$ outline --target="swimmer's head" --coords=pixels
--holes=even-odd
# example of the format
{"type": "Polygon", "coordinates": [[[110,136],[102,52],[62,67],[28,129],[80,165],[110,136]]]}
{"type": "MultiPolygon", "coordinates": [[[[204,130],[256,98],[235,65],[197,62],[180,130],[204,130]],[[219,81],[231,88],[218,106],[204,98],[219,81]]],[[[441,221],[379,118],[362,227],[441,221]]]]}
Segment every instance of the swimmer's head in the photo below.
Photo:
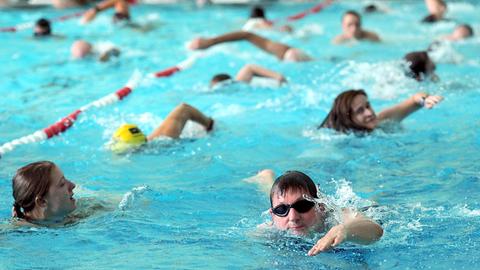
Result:
{"type": "Polygon", "coordinates": [[[274,226],[278,229],[287,231],[294,234],[300,235],[304,235],[324,224],[325,216],[325,210],[324,205],[317,205],[314,199],[318,198],[318,193],[316,185],[308,175],[298,171],[288,171],[276,179],[270,191],[270,201],[271,205],[270,212],[274,226]],[[322,210],[317,212],[317,209],[322,210]]]}
{"type": "Polygon", "coordinates": [[[360,90],[347,90],[336,97],[332,109],[319,127],[320,128],[330,128],[343,133],[347,133],[351,131],[358,132],[369,132],[376,128],[377,120],[375,113],[368,100],[368,97],[364,90],[358,89],[360,90]]]}
{"type": "Polygon", "coordinates": [[[466,24],[461,24],[456,27],[449,39],[453,41],[457,41],[465,39],[473,36],[474,32],[473,33],[473,29],[470,25],[466,24]]]}
{"type": "Polygon", "coordinates": [[[219,74],[215,74],[217,75],[213,76],[210,82],[210,88],[212,88],[220,83],[224,83],[230,81],[232,81],[232,77],[230,75],[223,73],[219,74]]]}
{"type": "Polygon", "coordinates": [[[130,15],[125,13],[116,12],[116,14],[115,12],[112,18],[113,22],[114,23],[118,23],[124,21],[128,21],[126,22],[130,21],[130,15]]]}
{"type": "Polygon", "coordinates": [[[136,149],[147,142],[147,138],[137,126],[132,124],[124,124],[116,130],[112,137],[112,141],[108,147],[115,153],[119,154],[136,149]]]}
{"type": "Polygon", "coordinates": [[[92,48],[91,44],[83,40],[78,40],[74,42],[71,47],[71,54],[74,59],[78,59],[86,57],[87,55],[91,53],[92,49],[92,48]]]}
{"type": "Polygon", "coordinates": [[[44,18],[40,18],[42,19],[37,20],[35,24],[34,31],[34,36],[37,37],[50,36],[51,34],[51,26],[50,21],[44,18]]]}
{"type": "Polygon", "coordinates": [[[360,36],[362,31],[361,24],[361,18],[360,14],[355,11],[351,10],[346,12],[345,12],[342,18],[342,28],[344,35],[348,37],[349,38],[355,38],[360,36]]]}
{"type": "Polygon", "coordinates": [[[266,19],[264,9],[260,6],[255,6],[251,9],[250,18],[259,18],[266,19]]]}
{"type": "Polygon", "coordinates": [[[407,75],[419,81],[423,80],[424,77],[432,75],[436,67],[428,55],[427,51],[418,51],[409,53],[404,56],[404,60],[407,62],[409,70],[408,69],[407,75]]]}
{"type": "Polygon", "coordinates": [[[364,12],[367,13],[373,13],[378,11],[378,10],[377,6],[373,4],[370,4],[364,7],[364,12]]]}
{"type": "Polygon", "coordinates": [[[33,221],[45,221],[62,219],[71,212],[76,209],[76,203],[73,197],[73,191],[75,184],[65,178],[60,168],[50,161],[40,161],[31,163],[17,170],[15,175],[12,180],[12,194],[14,198],[14,205],[13,213],[15,217],[25,219],[30,222],[33,221]]]}

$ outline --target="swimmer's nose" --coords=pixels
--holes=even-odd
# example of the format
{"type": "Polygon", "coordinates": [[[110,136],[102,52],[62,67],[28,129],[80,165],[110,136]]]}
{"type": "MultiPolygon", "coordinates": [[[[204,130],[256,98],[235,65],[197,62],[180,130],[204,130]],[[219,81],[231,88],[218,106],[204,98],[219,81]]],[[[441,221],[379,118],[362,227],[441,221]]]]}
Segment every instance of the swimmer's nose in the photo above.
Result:
{"type": "Polygon", "coordinates": [[[289,212],[288,217],[289,221],[295,221],[299,219],[299,213],[293,208],[291,208],[289,212]]]}
{"type": "Polygon", "coordinates": [[[72,190],[76,187],[75,183],[74,183],[70,181],[68,181],[70,185],[70,190],[72,190]]]}

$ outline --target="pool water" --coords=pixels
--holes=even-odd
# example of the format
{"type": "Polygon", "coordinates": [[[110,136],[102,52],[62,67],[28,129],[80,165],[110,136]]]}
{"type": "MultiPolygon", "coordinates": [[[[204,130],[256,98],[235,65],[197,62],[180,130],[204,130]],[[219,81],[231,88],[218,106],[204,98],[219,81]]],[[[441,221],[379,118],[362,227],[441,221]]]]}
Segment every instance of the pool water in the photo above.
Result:
{"type": "MultiPolygon", "coordinates": [[[[330,41],[340,30],[340,14],[349,9],[361,9],[361,1],[342,1],[319,13],[292,23],[296,30],[292,35],[265,33],[268,37],[303,49],[316,57],[316,61],[305,63],[283,63],[245,43],[223,45],[211,49],[190,68],[166,78],[145,79],[130,96],[116,104],[82,113],[73,127],[63,134],[44,142],[20,146],[0,158],[0,269],[275,269],[471,269],[480,263],[478,244],[480,237],[480,136],[480,76],[479,37],[445,47],[437,60],[438,83],[419,83],[403,76],[400,60],[406,52],[425,49],[436,37],[452,32],[455,21],[423,26],[417,22],[427,13],[422,1],[382,1],[390,12],[363,16],[364,27],[380,34],[384,43],[332,46],[330,41]],[[270,218],[263,213],[269,206],[268,199],[252,185],[241,181],[264,168],[272,168],[277,174],[294,169],[308,173],[339,206],[362,207],[377,203],[366,214],[381,223],[385,231],[383,238],[370,247],[348,244],[314,257],[305,256],[318,237],[273,239],[256,235],[255,226],[270,218]],[[108,208],[65,228],[15,228],[9,225],[12,201],[11,179],[17,168],[36,160],[53,160],[76,185],[76,198],[91,198],[105,204],[108,208]],[[315,129],[326,115],[336,95],[350,88],[364,88],[369,95],[373,107],[378,111],[421,91],[443,95],[446,99],[434,109],[417,111],[392,131],[377,131],[369,136],[337,135],[332,131],[315,129]],[[157,143],[131,155],[116,156],[104,148],[117,126],[125,122],[134,122],[149,134],[180,101],[191,104],[216,119],[214,132],[207,136],[198,125],[189,124],[179,141],[157,143]],[[209,78],[220,71],[235,74],[245,63],[257,63],[284,74],[290,83],[277,88],[239,85],[213,90],[208,89],[209,78]]],[[[0,58],[4,64],[0,72],[0,145],[46,127],[84,105],[123,87],[135,70],[147,74],[173,66],[193,54],[183,45],[195,35],[211,36],[241,28],[249,9],[241,6],[216,6],[202,9],[186,4],[165,6],[134,6],[131,14],[138,23],[155,27],[152,31],[142,32],[110,25],[110,12],[103,13],[89,26],[79,26],[77,19],[54,24],[53,31],[64,38],[34,40],[29,30],[16,33],[1,33],[0,58]],[[93,42],[112,42],[122,49],[122,56],[106,64],[94,60],[72,61],[69,55],[70,45],[78,37],[93,42]]],[[[42,16],[53,18],[75,10],[62,11],[45,8],[30,10],[5,10],[0,13],[2,27],[35,20],[42,16]]],[[[449,1],[448,17],[472,24],[476,33],[480,33],[480,4],[475,1],[449,1]]],[[[268,17],[283,18],[311,7],[312,3],[287,3],[268,6],[268,17]]]]}

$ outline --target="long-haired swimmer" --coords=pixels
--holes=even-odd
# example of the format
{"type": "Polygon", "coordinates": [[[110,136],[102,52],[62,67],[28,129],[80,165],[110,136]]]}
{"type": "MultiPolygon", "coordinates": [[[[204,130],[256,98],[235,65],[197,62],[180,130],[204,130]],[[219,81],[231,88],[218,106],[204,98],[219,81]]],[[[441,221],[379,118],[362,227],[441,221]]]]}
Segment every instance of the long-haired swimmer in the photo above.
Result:
{"type": "Polygon", "coordinates": [[[318,128],[330,128],[342,133],[357,132],[371,132],[384,122],[389,121],[393,121],[400,122],[409,115],[421,108],[431,109],[437,104],[442,101],[443,97],[421,93],[415,94],[406,100],[382,111],[377,115],[371,106],[367,95],[364,90],[348,90],[340,94],[336,97],[331,110],[318,128]]]}
{"type": "Polygon", "coordinates": [[[260,189],[270,194],[270,207],[269,212],[272,219],[272,223],[263,225],[263,227],[271,227],[282,231],[286,231],[296,235],[307,235],[314,232],[326,232],[309,251],[307,255],[312,256],[337,246],[344,242],[351,242],[361,244],[371,244],[380,239],[383,234],[383,230],[380,225],[351,209],[341,209],[342,222],[335,224],[328,224],[327,220],[334,209],[329,209],[327,204],[320,202],[319,198],[321,195],[312,179],[307,175],[298,171],[288,171],[274,180],[275,176],[273,170],[262,170],[257,175],[246,180],[248,182],[254,183],[258,185],[260,189]]]}
{"type": "Polygon", "coordinates": [[[233,80],[229,74],[223,73],[217,74],[213,76],[210,82],[210,88],[216,88],[220,85],[225,84],[232,82],[242,82],[247,84],[251,83],[254,77],[258,77],[270,79],[275,81],[279,85],[287,82],[284,76],[281,74],[258,65],[251,64],[247,64],[240,69],[233,80]]]}
{"type": "Polygon", "coordinates": [[[228,33],[212,38],[196,38],[190,41],[188,48],[192,50],[197,50],[206,49],[212,46],[226,42],[243,41],[247,41],[251,43],[255,46],[268,53],[275,55],[278,59],[283,61],[300,62],[310,61],[313,59],[300,49],[291,47],[285,44],[273,41],[253,33],[244,31],[237,31],[228,33]]]}
{"type": "Polygon", "coordinates": [[[166,118],[152,133],[147,136],[135,125],[131,124],[124,124],[113,134],[112,139],[108,146],[113,152],[119,154],[135,150],[139,148],[148,142],[160,137],[180,138],[179,137],[188,120],[190,120],[200,124],[205,128],[207,132],[213,130],[214,120],[211,118],[206,116],[196,108],[184,103],[182,103],[172,110],[166,118]]]}
{"type": "Polygon", "coordinates": [[[12,182],[13,196],[14,200],[12,214],[13,217],[19,220],[18,224],[48,225],[64,223],[67,216],[76,209],[76,202],[73,191],[75,187],[74,183],[66,179],[61,169],[52,162],[48,161],[39,161],[27,165],[17,170],[16,174],[13,178],[12,182]]]}

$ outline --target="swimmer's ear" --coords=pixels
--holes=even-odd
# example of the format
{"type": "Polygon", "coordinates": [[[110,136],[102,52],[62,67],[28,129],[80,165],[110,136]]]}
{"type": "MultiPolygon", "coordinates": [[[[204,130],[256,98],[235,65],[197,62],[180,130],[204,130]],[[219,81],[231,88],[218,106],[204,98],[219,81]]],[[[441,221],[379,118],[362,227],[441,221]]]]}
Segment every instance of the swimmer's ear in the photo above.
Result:
{"type": "Polygon", "coordinates": [[[45,208],[47,205],[47,201],[43,198],[39,196],[36,196],[35,199],[35,206],[38,207],[45,208]]]}

